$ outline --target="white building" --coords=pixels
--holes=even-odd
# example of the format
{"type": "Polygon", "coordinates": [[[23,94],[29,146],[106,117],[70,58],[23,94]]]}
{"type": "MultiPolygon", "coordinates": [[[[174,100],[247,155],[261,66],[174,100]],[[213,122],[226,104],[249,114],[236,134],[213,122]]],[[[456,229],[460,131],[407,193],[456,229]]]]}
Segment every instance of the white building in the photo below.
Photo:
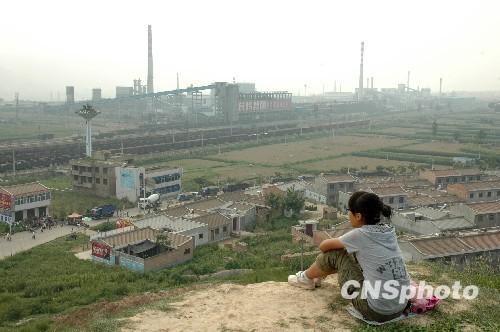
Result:
{"type": "Polygon", "coordinates": [[[182,186],[181,180],[183,171],[183,168],[148,168],[131,166],[115,167],[116,187],[116,197],[120,199],[125,198],[132,202],[136,202],[141,197],[148,196],[155,193],[159,194],[161,199],[175,198],[181,192],[182,186]],[[145,184],[146,192],[143,189],[145,184]]]}
{"type": "Polygon", "coordinates": [[[12,219],[16,221],[32,219],[49,215],[49,206],[51,203],[51,193],[49,189],[38,182],[24,184],[4,187],[0,187],[0,221],[10,222],[12,219]]]}

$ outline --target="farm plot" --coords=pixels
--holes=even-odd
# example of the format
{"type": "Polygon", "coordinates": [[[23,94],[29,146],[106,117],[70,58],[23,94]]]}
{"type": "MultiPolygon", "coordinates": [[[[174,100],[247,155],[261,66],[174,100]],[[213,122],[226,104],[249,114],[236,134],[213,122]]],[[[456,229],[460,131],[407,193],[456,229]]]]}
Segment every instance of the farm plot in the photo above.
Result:
{"type": "MultiPolygon", "coordinates": [[[[362,167],[366,166],[367,170],[371,171],[375,170],[377,166],[390,167],[396,167],[400,165],[407,166],[413,163],[402,161],[381,159],[364,157],[347,156],[343,157],[336,158],[314,162],[307,163],[296,165],[302,169],[313,172],[329,172],[338,171],[343,168],[355,168],[359,169],[362,167]]],[[[414,163],[412,164],[419,165],[414,163]]]]}
{"type": "Polygon", "coordinates": [[[335,136],[337,137],[322,138],[299,142],[275,144],[245,149],[238,151],[226,152],[216,157],[229,161],[243,161],[256,164],[275,166],[286,166],[295,163],[307,161],[311,161],[348,154],[358,151],[362,151],[387,147],[401,146],[411,143],[411,141],[377,136],[335,136]]]}

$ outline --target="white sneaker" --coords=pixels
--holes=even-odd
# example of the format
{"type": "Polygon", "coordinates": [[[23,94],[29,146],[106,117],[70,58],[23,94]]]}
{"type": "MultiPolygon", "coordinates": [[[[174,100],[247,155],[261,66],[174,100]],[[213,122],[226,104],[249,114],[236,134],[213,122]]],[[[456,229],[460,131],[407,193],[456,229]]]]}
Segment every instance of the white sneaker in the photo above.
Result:
{"type": "Polygon", "coordinates": [[[311,289],[309,290],[315,289],[315,281],[310,279],[306,279],[303,275],[304,273],[303,271],[299,271],[294,275],[289,275],[288,278],[288,283],[291,285],[296,287],[300,287],[306,289],[311,289]]]}

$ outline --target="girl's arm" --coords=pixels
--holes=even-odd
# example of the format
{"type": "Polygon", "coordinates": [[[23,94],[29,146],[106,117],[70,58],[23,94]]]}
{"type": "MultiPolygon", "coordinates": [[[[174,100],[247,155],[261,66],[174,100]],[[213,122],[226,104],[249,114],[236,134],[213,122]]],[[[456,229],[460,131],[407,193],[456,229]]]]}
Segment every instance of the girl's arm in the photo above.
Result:
{"type": "Polygon", "coordinates": [[[333,239],[328,239],[324,240],[320,243],[319,248],[322,252],[326,252],[332,250],[345,248],[341,241],[337,238],[331,238],[333,239]]]}

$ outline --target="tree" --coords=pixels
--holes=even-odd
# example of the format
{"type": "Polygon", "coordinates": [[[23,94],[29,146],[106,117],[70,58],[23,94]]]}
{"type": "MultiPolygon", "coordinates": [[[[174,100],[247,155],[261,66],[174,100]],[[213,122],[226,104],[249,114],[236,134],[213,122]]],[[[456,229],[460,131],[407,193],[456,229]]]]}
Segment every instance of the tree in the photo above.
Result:
{"type": "Polygon", "coordinates": [[[437,121],[435,119],[432,124],[432,135],[435,136],[437,135],[438,127],[437,121]]]}
{"type": "Polygon", "coordinates": [[[170,249],[171,242],[166,233],[159,233],[156,238],[156,242],[160,249],[161,250],[165,251],[170,249]]]}
{"type": "Polygon", "coordinates": [[[274,193],[270,193],[265,195],[265,199],[266,205],[267,205],[273,209],[280,209],[283,205],[283,201],[282,197],[274,193]]]}
{"type": "Polygon", "coordinates": [[[287,191],[285,196],[283,200],[283,205],[285,209],[285,210],[289,211],[291,210],[294,215],[296,215],[300,213],[300,212],[303,208],[305,203],[305,199],[303,197],[301,192],[295,191],[290,188],[287,191]]]}

